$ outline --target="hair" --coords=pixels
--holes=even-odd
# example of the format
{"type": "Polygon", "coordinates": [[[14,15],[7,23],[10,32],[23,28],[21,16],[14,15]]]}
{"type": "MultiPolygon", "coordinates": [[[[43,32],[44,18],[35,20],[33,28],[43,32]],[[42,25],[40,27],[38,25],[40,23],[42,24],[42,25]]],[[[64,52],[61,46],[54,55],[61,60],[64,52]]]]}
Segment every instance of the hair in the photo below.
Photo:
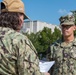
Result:
{"type": "Polygon", "coordinates": [[[21,14],[22,16],[22,13],[14,12],[3,12],[1,13],[0,14],[0,27],[6,27],[11,28],[15,30],[19,30],[21,21],[19,17],[21,14]]]}

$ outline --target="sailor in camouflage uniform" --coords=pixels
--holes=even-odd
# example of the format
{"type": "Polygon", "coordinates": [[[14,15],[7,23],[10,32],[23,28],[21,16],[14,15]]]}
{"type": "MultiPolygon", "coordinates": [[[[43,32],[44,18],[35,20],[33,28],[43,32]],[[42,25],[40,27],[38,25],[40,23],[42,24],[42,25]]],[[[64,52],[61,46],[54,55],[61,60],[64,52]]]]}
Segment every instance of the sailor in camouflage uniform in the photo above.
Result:
{"type": "Polygon", "coordinates": [[[62,32],[62,37],[63,35],[62,39],[58,40],[50,46],[47,52],[47,56],[48,60],[52,61],[53,59],[55,62],[55,63],[51,70],[51,75],[76,75],[76,39],[74,38],[75,24],[75,19],[73,15],[68,15],[64,16],[61,16],[59,20],[60,20],[60,24],[62,32]]]}
{"type": "Polygon", "coordinates": [[[3,0],[3,2],[1,2],[0,19],[0,75],[43,75],[43,74],[47,75],[45,74],[50,75],[47,73],[41,73],[39,69],[39,61],[36,50],[35,49],[31,42],[27,37],[22,34],[18,32],[22,28],[23,18],[25,19],[29,18],[25,15],[24,10],[24,5],[22,1],[20,0],[3,0]]]}

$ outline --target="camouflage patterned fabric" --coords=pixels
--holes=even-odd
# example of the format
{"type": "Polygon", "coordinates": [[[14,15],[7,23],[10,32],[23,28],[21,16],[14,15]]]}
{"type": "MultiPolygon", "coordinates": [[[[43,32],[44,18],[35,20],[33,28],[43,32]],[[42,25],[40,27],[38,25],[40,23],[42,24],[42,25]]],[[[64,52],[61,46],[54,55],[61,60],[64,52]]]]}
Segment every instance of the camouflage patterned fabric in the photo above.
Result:
{"type": "Polygon", "coordinates": [[[9,28],[1,28],[0,26],[0,75],[42,75],[44,74],[40,73],[39,68],[39,61],[37,55],[36,55],[37,53],[35,49],[29,39],[25,36],[20,33],[17,32],[9,28]]]}
{"type": "Polygon", "coordinates": [[[75,38],[73,42],[72,40],[72,42],[67,44],[61,40],[59,40],[53,44],[52,44],[48,50],[48,52],[47,56],[48,60],[55,60],[55,64],[51,70],[52,70],[52,74],[50,75],[76,75],[76,40],[75,38]]]}
{"type": "Polygon", "coordinates": [[[75,25],[75,17],[72,15],[65,15],[67,16],[62,16],[59,18],[60,24],[61,25],[75,25]]]}

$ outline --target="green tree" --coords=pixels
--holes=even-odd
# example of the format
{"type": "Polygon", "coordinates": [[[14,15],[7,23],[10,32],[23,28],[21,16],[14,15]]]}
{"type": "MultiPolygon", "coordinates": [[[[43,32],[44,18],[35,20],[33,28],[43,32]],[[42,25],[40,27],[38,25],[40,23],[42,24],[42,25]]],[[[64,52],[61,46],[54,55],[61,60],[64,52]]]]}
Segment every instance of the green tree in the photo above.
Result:
{"type": "MultiPolygon", "coordinates": [[[[70,12],[74,13],[73,14],[75,18],[75,26],[76,24],[76,10],[70,12]]],[[[74,35],[76,36],[76,31],[75,29],[74,35]]]]}
{"type": "Polygon", "coordinates": [[[37,34],[31,33],[32,34],[24,33],[24,35],[28,35],[27,36],[32,42],[36,49],[38,53],[38,55],[41,59],[40,55],[42,55],[42,57],[45,57],[46,53],[45,55],[47,48],[48,50],[49,45],[53,43],[55,41],[60,38],[61,34],[61,31],[55,27],[54,32],[52,32],[50,28],[44,27],[44,29],[43,30],[36,33],[37,34]]]}
{"type": "Polygon", "coordinates": [[[75,18],[75,25],[76,23],[76,10],[70,12],[74,13],[73,14],[75,18]]]}
{"type": "Polygon", "coordinates": [[[59,39],[60,37],[61,39],[61,32],[56,26],[52,35],[52,43],[59,39]]]}
{"type": "Polygon", "coordinates": [[[50,28],[44,27],[44,28],[40,33],[39,41],[40,43],[43,47],[42,53],[43,52],[47,49],[51,42],[51,39],[50,41],[52,33],[50,28]]]}

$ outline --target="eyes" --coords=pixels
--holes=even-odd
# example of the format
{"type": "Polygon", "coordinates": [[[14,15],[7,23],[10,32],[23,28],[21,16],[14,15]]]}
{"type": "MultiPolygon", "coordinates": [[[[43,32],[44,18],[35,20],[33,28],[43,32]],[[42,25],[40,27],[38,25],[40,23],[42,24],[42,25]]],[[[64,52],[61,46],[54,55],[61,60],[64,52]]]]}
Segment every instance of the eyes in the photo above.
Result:
{"type": "Polygon", "coordinates": [[[72,25],[62,25],[61,28],[64,29],[64,28],[68,29],[74,26],[72,25]]]}

